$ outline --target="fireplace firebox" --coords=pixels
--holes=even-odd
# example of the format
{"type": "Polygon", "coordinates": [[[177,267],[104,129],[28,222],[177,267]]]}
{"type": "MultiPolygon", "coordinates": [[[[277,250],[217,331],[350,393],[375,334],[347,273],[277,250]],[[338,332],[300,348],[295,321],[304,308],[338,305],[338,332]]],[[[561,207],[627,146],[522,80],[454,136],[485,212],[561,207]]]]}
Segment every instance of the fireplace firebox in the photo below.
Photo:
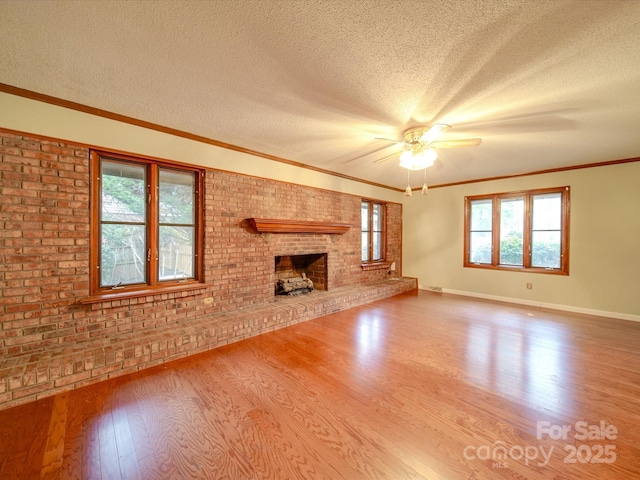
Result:
{"type": "Polygon", "coordinates": [[[327,253],[319,253],[315,254],[291,255],[275,256],[275,295],[294,295],[302,293],[308,293],[313,290],[327,290],[327,253]],[[312,283],[310,288],[309,281],[312,283]]]}

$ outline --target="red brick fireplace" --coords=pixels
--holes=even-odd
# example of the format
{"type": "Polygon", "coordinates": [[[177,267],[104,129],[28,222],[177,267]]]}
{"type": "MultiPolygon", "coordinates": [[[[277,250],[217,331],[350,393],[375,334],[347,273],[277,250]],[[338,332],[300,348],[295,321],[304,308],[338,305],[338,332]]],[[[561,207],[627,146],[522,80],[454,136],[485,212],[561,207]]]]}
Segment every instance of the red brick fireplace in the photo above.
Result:
{"type": "MultiPolygon", "coordinates": [[[[0,130],[0,168],[4,173],[0,209],[4,212],[0,241],[5,247],[0,265],[0,346],[0,409],[199,352],[280,327],[394,294],[406,289],[402,282],[386,282],[387,269],[363,269],[360,260],[361,196],[216,170],[206,170],[204,181],[204,283],[191,289],[127,298],[114,298],[92,303],[85,302],[90,290],[90,172],[92,168],[89,147],[58,140],[0,130]],[[276,302],[274,287],[276,256],[282,270],[289,261],[293,270],[303,269],[323,295],[307,295],[304,301],[314,305],[302,308],[295,302],[276,302]],[[268,219],[276,211],[279,220],[268,219]]],[[[388,202],[386,214],[386,258],[398,265],[397,273],[401,276],[402,204],[388,202]]]]}

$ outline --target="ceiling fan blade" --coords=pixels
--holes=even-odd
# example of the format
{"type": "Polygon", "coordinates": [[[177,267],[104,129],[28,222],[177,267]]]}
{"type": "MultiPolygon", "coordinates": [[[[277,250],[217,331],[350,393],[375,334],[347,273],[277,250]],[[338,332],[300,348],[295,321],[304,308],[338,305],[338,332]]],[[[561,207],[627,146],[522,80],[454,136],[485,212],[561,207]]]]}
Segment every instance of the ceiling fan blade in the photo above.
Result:
{"type": "Polygon", "coordinates": [[[395,156],[397,156],[401,154],[403,152],[399,151],[401,152],[396,152],[394,153],[381,158],[373,161],[373,163],[380,163],[388,160],[395,156]]]}
{"type": "Polygon", "coordinates": [[[429,145],[430,147],[439,148],[451,148],[464,147],[477,146],[482,143],[482,138],[470,138],[468,139],[457,139],[431,142],[429,145]]]}
{"type": "Polygon", "coordinates": [[[381,145],[383,146],[378,145],[375,149],[371,150],[361,153],[354,157],[347,157],[349,158],[340,162],[346,165],[346,164],[360,160],[364,158],[369,158],[374,157],[378,155],[382,155],[385,152],[389,152],[393,150],[394,152],[397,148],[395,145],[391,144],[389,145],[381,145]]]}
{"type": "Polygon", "coordinates": [[[400,141],[384,138],[376,137],[373,139],[378,140],[380,140],[394,143],[399,144],[405,143],[404,141],[400,141]]]}
{"type": "Polygon", "coordinates": [[[441,133],[451,128],[451,126],[447,124],[440,123],[436,123],[430,128],[424,132],[421,138],[421,142],[430,143],[440,136],[441,133]]]}

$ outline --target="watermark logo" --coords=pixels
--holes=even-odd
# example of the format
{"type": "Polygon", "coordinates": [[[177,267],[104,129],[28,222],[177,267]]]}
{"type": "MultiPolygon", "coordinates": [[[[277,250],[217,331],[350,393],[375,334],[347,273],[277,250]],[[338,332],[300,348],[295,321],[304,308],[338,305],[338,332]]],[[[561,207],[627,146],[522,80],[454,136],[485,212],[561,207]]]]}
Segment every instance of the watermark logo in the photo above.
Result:
{"type": "Polygon", "coordinates": [[[523,446],[517,445],[509,447],[505,442],[499,440],[490,445],[476,447],[467,445],[463,451],[464,458],[468,460],[491,460],[493,468],[508,468],[508,460],[520,461],[524,461],[525,465],[533,464],[539,466],[546,466],[549,462],[554,446],[545,449],[545,447],[529,445],[523,446]]]}
{"type": "Polygon", "coordinates": [[[617,439],[618,431],[615,425],[601,421],[597,424],[590,424],[585,421],[579,421],[574,424],[555,425],[547,421],[537,421],[536,438],[540,440],[548,437],[554,440],[562,440],[567,441],[570,437],[579,442],[590,441],[603,443],[579,444],[566,444],[563,451],[567,452],[564,458],[564,463],[614,463],[617,458],[616,447],[613,442],[617,439]]]}
{"type": "MultiPolygon", "coordinates": [[[[548,439],[567,442],[571,439],[576,442],[567,444],[562,448],[565,453],[563,463],[614,463],[617,458],[616,447],[614,442],[619,434],[615,425],[602,421],[597,424],[590,424],[584,421],[579,421],[574,424],[553,424],[548,421],[538,421],[536,427],[536,439],[541,440],[548,439]],[[583,443],[575,443],[589,441],[589,444],[583,443]]],[[[509,445],[501,439],[490,445],[477,446],[467,445],[463,451],[463,457],[467,460],[476,460],[491,461],[492,468],[508,468],[509,462],[514,461],[541,467],[547,466],[557,446],[529,445],[509,445]]]]}

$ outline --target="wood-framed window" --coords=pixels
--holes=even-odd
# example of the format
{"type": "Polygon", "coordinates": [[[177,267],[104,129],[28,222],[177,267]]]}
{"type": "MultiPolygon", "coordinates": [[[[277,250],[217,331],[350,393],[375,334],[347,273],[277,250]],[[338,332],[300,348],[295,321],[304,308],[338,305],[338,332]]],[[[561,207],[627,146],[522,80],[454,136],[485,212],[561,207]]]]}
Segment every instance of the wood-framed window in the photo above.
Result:
{"type": "Polygon", "coordinates": [[[464,267],[512,270],[569,275],[569,241],[570,187],[564,186],[553,188],[465,197],[465,210],[464,267]]]}
{"type": "Polygon", "coordinates": [[[194,167],[94,150],[91,154],[91,221],[90,294],[98,300],[102,295],[111,298],[161,293],[165,291],[177,290],[203,283],[203,191],[204,171],[194,167]]]}
{"type": "Polygon", "coordinates": [[[361,205],[361,230],[362,234],[361,251],[361,260],[363,265],[379,263],[385,261],[386,242],[386,204],[372,200],[362,200],[361,205]]]}

